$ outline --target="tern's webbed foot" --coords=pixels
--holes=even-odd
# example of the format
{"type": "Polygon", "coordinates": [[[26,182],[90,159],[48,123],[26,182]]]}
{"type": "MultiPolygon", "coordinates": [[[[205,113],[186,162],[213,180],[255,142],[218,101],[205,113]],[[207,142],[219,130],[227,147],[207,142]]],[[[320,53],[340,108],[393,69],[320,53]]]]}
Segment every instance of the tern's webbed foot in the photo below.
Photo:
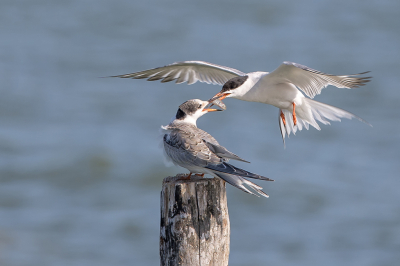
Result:
{"type": "Polygon", "coordinates": [[[191,172],[185,176],[180,177],[179,179],[182,180],[190,180],[192,173],[191,172]]]}

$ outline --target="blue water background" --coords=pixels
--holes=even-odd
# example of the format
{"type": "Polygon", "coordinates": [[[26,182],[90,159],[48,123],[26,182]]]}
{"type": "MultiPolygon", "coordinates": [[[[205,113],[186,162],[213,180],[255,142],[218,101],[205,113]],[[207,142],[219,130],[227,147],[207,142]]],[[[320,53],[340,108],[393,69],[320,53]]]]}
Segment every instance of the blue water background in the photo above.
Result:
{"type": "Polygon", "coordinates": [[[159,146],[159,127],[168,123],[180,104],[191,98],[210,99],[221,87],[198,83],[191,86],[101,77],[138,71],[184,60],[202,60],[247,71],[272,71],[284,61],[293,61],[331,74],[351,74],[370,70],[373,78],[366,86],[352,90],[328,87],[315,99],[350,111],[370,122],[372,128],[356,120],[335,122],[319,131],[313,128],[290,137],[283,149],[278,124],[278,111],[276,107],[227,99],[227,111],[207,115],[198,120],[198,126],[212,134],[224,146],[252,163],[235,163],[240,167],[276,179],[274,183],[258,182],[271,197],[266,199],[248,195],[232,187],[227,187],[231,227],[231,246],[230,265],[381,265],[399,265],[400,257],[400,29],[400,2],[395,0],[337,1],[163,1],[159,0],[137,1],[124,0],[104,1],[76,0],[62,1],[36,0],[2,0],[0,6],[0,263],[7,266],[41,265],[159,265],[159,197],[163,177],[185,171],[175,167],[166,168],[159,146]]]}

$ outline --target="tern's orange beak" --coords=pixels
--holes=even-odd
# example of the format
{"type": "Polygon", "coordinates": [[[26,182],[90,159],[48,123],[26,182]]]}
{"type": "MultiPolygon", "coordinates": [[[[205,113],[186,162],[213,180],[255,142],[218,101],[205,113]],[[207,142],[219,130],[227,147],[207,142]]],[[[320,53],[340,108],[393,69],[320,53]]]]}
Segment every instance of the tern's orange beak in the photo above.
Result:
{"type": "Polygon", "coordinates": [[[227,97],[229,94],[230,96],[230,93],[226,93],[220,92],[218,93],[213,97],[209,100],[210,103],[215,100],[219,99],[221,101],[227,97]]]}
{"type": "Polygon", "coordinates": [[[216,109],[209,108],[205,108],[201,111],[206,112],[211,112],[218,111],[222,111],[224,110],[216,109]]]}
{"type": "Polygon", "coordinates": [[[226,106],[225,105],[222,101],[224,99],[229,95],[230,95],[230,93],[226,93],[220,92],[217,94],[209,100],[210,106],[211,108],[214,104],[215,105],[223,109],[224,110],[226,110],[226,106]]]}

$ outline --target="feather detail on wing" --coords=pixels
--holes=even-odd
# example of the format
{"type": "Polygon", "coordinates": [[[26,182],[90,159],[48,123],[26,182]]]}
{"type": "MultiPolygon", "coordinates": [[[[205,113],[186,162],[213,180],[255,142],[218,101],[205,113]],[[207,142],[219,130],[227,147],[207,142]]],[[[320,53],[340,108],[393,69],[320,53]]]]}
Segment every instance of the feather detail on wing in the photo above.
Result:
{"type": "Polygon", "coordinates": [[[248,163],[251,163],[241,158],[235,154],[231,152],[224,147],[217,144],[213,144],[203,139],[203,140],[210,150],[218,156],[222,158],[231,159],[232,159],[248,163]]]}
{"type": "Polygon", "coordinates": [[[236,167],[230,164],[225,162],[222,162],[218,164],[209,164],[205,167],[211,170],[224,173],[243,177],[257,179],[267,181],[275,181],[271,179],[263,176],[258,175],[236,167]]]}
{"type": "Polygon", "coordinates": [[[229,151],[225,148],[219,145],[217,141],[210,135],[206,132],[199,129],[193,125],[177,124],[172,123],[168,127],[168,133],[164,135],[163,139],[165,151],[175,164],[186,168],[192,172],[197,172],[206,173],[224,180],[234,186],[248,193],[259,196],[270,197],[263,192],[261,187],[249,181],[245,178],[251,178],[268,181],[274,181],[264,176],[257,175],[236,167],[227,163],[226,159],[244,160],[229,151]],[[246,188],[245,185],[253,190],[255,193],[246,188]]]}
{"type": "Polygon", "coordinates": [[[315,70],[303,65],[291,62],[285,61],[274,71],[263,78],[272,79],[274,83],[291,83],[304,92],[308,97],[312,98],[321,93],[322,89],[330,85],[340,88],[345,88],[350,89],[365,85],[366,83],[370,81],[371,77],[357,77],[370,72],[370,71],[352,75],[343,75],[339,76],[328,74],[315,70]]]}
{"type": "Polygon", "coordinates": [[[220,163],[221,159],[216,155],[212,153],[202,139],[197,137],[194,133],[177,130],[173,130],[168,134],[164,135],[164,145],[167,155],[172,158],[174,162],[183,167],[189,166],[194,167],[206,167],[210,163],[216,164],[220,163]]]}
{"type": "Polygon", "coordinates": [[[189,85],[197,82],[198,81],[210,84],[215,84],[223,85],[231,78],[245,75],[245,73],[235,69],[202,61],[185,61],[181,62],[176,62],[172,64],[161,67],[151,69],[128,74],[112,76],[113,77],[141,79],[147,78],[148,81],[160,80],[163,82],[169,82],[175,80],[177,84],[185,82],[189,85]]]}

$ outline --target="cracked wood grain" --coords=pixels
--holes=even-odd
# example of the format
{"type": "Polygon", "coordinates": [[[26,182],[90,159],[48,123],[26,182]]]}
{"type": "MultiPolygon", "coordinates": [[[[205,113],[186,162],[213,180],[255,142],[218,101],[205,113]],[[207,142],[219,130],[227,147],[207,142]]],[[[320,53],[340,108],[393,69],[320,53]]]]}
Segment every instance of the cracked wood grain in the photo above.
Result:
{"type": "Polygon", "coordinates": [[[219,266],[228,265],[229,253],[230,227],[225,186],[225,182],[216,178],[202,178],[194,176],[189,180],[180,180],[180,175],[173,177],[168,177],[164,179],[161,194],[160,250],[161,266],[186,265],[219,266]]]}

